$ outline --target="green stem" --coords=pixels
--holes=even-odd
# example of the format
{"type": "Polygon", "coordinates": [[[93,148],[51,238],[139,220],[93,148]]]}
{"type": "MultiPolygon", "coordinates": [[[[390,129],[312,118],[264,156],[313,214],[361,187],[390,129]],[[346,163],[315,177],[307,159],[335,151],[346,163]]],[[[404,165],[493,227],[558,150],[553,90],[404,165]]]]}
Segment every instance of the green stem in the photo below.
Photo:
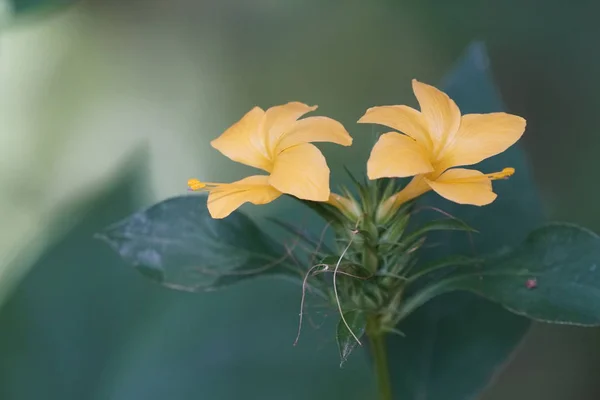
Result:
{"type": "Polygon", "coordinates": [[[371,346],[371,351],[373,356],[380,400],[393,400],[387,360],[387,356],[385,340],[385,334],[380,331],[377,317],[368,317],[367,322],[366,333],[369,339],[371,346]]]}

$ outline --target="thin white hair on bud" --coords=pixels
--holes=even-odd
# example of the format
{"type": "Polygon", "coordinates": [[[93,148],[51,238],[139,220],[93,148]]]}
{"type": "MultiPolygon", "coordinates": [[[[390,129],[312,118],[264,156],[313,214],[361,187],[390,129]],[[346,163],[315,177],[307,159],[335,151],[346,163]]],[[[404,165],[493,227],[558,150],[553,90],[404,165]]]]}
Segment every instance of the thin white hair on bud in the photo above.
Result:
{"type": "MultiPolygon", "coordinates": [[[[307,281],[312,272],[315,268],[322,267],[326,270],[330,267],[326,264],[316,264],[311,267],[306,273],[303,280],[302,289],[302,293],[300,309],[299,318],[299,323],[297,335],[293,345],[296,346],[298,342],[300,337],[303,319],[304,311],[305,300],[307,285],[307,281]]],[[[313,253],[311,257],[311,264],[313,264],[316,256],[320,250],[321,247],[324,242],[324,237],[327,231],[330,226],[330,222],[327,222],[320,235],[319,240],[316,245],[313,253]]],[[[298,235],[298,239],[301,237],[298,235]]],[[[303,248],[307,250],[304,246],[303,248]]]]}
{"type": "MultiPolygon", "coordinates": [[[[367,279],[362,277],[348,273],[344,271],[339,271],[340,264],[351,245],[355,236],[358,232],[357,230],[359,221],[357,221],[355,229],[352,232],[352,237],[340,256],[333,271],[333,284],[336,301],[341,318],[348,330],[357,342],[358,344],[362,346],[362,344],[345,319],[339,298],[336,282],[336,275],[340,274],[360,279],[367,279]]],[[[307,286],[309,276],[320,273],[329,272],[329,265],[321,263],[312,266],[306,273],[303,280],[301,301],[299,317],[299,323],[297,335],[293,345],[296,346],[300,337],[303,320],[307,286]],[[321,271],[312,272],[317,268],[322,268],[321,271]]],[[[320,247],[324,241],[325,234],[331,223],[327,223],[322,232],[318,243],[312,258],[314,260],[315,254],[319,251],[320,247]]]]}
{"type": "Polygon", "coordinates": [[[299,340],[303,320],[306,289],[308,278],[311,274],[314,269],[320,267],[324,267],[328,268],[328,264],[318,264],[311,267],[306,273],[303,280],[302,289],[302,293],[300,309],[299,318],[299,323],[297,335],[293,345],[296,346],[299,340]]]}
{"type": "MultiPolygon", "coordinates": [[[[371,278],[369,277],[363,277],[356,275],[343,271],[338,271],[337,274],[339,274],[362,280],[365,280],[371,278]]],[[[316,275],[320,273],[332,272],[333,273],[335,271],[330,271],[329,272],[328,267],[316,272],[312,274],[315,275],[316,275]]]]}
{"type": "Polygon", "coordinates": [[[355,229],[352,231],[352,235],[347,246],[345,248],[339,258],[336,264],[333,274],[333,285],[336,301],[340,315],[341,319],[348,330],[359,345],[362,346],[362,343],[356,335],[352,330],[346,320],[344,316],[339,297],[337,289],[336,279],[339,267],[343,258],[348,250],[352,244],[355,237],[358,232],[357,228],[358,228],[359,221],[357,221],[355,229]]]}

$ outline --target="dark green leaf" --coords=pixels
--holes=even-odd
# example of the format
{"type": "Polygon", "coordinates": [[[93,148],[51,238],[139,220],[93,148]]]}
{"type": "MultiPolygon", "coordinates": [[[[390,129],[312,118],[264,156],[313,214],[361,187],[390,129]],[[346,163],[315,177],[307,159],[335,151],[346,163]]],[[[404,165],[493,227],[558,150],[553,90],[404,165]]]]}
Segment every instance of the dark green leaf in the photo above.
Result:
{"type": "Polygon", "coordinates": [[[132,190],[138,180],[129,179],[89,205],[91,210],[66,236],[43,254],[0,310],[0,400],[71,400],[108,399],[112,400],[265,399],[303,400],[341,398],[351,400],[367,399],[373,392],[365,360],[360,353],[341,370],[337,367],[337,350],[334,342],[326,340],[335,330],[337,320],[328,316],[320,330],[311,329],[310,321],[320,325],[324,322],[320,309],[307,308],[301,341],[297,348],[292,345],[298,329],[297,315],[301,292],[299,287],[258,278],[232,290],[222,290],[201,296],[165,289],[142,278],[106,245],[92,238],[93,234],[115,220],[138,209],[140,194],[132,190]]]}
{"type": "MultiPolygon", "coordinates": [[[[400,399],[443,400],[474,399],[506,361],[529,327],[529,321],[506,311],[502,307],[469,293],[456,292],[433,300],[408,317],[399,327],[406,337],[390,336],[388,342],[395,394],[400,399]]],[[[497,250],[502,246],[513,246],[523,241],[527,234],[542,221],[541,209],[525,157],[518,145],[505,152],[481,163],[476,168],[486,172],[499,171],[508,166],[514,167],[517,172],[510,180],[495,182],[494,189],[498,194],[497,200],[489,206],[481,207],[458,205],[443,199],[434,193],[425,196],[422,202],[436,207],[461,219],[481,232],[470,242],[467,236],[449,232],[433,232],[438,247],[421,251],[419,255],[433,261],[448,255],[458,254],[477,257],[497,250]]],[[[475,43],[441,86],[457,103],[463,113],[482,113],[500,111],[504,108],[492,81],[485,49],[481,43],[475,43]]],[[[414,217],[422,217],[424,213],[420,213],[414,217]]],[[[528,130],[525,135],[534,134],[528,130]]]]}
{"type": "Polygon", "coordinates": [[[423,295],[428,298],[444,293],[457,290],[468,290],[498,303],[516,313],[539,321],[587,326],[600,326],[600,250],[600,237],[588,230],[576,226],[564,224],[553,224],[533,232],[523,244],[510,253],[491,260],[478,273],[460,274],[441,281],[429,288],[423,295]]]}
{"type": "Polygon", "coordinates": [[[336,337],[340,356],[340,367],[346,362],[348,357],[358,345],[357,338],[360,340],[364,334],[366,326],[366,322],[363,312],[356,310],[344,312],[345,323],[341,317],[337,326],[337,333],[336,337]],[[352,331],[353,332],[349,332],[346,322],[352,331]]]}
{"type": "Polygon", "coordinates": [[[301,279],[303,275],[286,265],[286,252],[276,243],[271,240],[247,217],[239,212],[235,212],[225,219],[219,220],[213,219],[208,213],[205,196],[188,195],[169,199],[137,213],[108,228],[98,236],[105,241],[127,261],[157,282],[174,289],[189,291],[198,291],[217,288],[250,278],[266,274],[288,275],[301,279]]]}

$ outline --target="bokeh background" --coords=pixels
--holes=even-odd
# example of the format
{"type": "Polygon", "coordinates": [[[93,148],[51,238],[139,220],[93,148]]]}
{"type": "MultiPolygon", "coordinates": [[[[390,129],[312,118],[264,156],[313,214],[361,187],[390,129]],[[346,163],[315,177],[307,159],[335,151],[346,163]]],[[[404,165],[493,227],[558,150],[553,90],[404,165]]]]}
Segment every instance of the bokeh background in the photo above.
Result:
{"type": "MultiPolygon", "coordinates": [[[[573,221],[600,232],[600,191],[597,184],[598,124],[600,65],[598,7],[593,1],[475,0],[438,1],[206,0],[160,0],[16,1],[0,1],[0,399],[271,399],[370,398],[374,388],[366,354],[357,353],[339,370],[331,319],[318,308],[312,312],[316,328],[306,328],[299,347],[294,348],[300,289],[271,281],[250,282],[231,290],[199,295],[172,292],[155,286],[119,260],[105,245],[92,239],[93,232],[143,206],[184,192],[188,177],[224,181],[242,177],[245,170],[211,149],[208,142],[254,105],[269,106],[295,99],[320,106],[319,112],[344,122],[357,143],[351,150],[324,146],[332,169],[340,174],[342,164],[361,169],[373,140],[368,128],[352,124],[366,107],[377,104],[415,104],[409,85],[412,77],[435,85],[473,40],[483,40],[489,53],[494,77],[509,111],[527,117],[528,129],[523,141],[548,218],[573,221]]],[[[500,371],[481,399],[598,399],[600,395],[596,372],[600,366],[600,331],[536,324],[507,369],[500,371]]],[[[289,214],[293,206],[284,199],[266,207],[245,207],[252,217],[289,214]]]]}

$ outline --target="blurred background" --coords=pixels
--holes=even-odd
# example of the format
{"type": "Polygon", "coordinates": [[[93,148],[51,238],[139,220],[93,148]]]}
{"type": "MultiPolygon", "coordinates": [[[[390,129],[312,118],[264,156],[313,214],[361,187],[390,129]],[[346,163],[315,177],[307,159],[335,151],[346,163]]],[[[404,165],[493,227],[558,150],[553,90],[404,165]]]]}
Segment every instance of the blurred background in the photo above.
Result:
{"type": "MultiPolygon", "coordinates": [[[[306,329],[298,348],[293,347],[300,296],[298,288],[260,280],[217,293],[194,295],[169,291],[152,284],[119,260],[105,245],[92,239],[93,233],[139,208],[186,191],[186,180],[191,177],[225,182],[243,176],[245,170],[210,148],[209,141],[255,105],[266,107],[293,100],[319,105],[318,113],[343,121],[356,140],[351,150],[324,146],[335,180],[344,165],[361,170],[372,143],[369,128],[353,124],[367,107],[379,104],[415,104],[409,84],[412,77],[435,85],[473,40],[483,40],[489,53],[494,77],[509,111],[526,117],[529,126],[523,141],[548,218],[572,221],[600,231],[600,192],[595,171],[600,142],[598,123],[600,68],[598,5],[593,1],[475,0],[436,1],[276,0],[156,0],[0,1],[0,399],[272,399],[370,398],[374,388],[366,355],[359,352],[340,370],[330,321],[317,310],[313,314],[320,329],[306,329]]],[[[481,399],[600,399],[596,373],[600,365],[600,331],[536,324],[509,366],[496,377],[481,399]]],[[[289,214],[290,203],[282,200],[268,206],[243,208],[254,217],[289,214]]]]}

